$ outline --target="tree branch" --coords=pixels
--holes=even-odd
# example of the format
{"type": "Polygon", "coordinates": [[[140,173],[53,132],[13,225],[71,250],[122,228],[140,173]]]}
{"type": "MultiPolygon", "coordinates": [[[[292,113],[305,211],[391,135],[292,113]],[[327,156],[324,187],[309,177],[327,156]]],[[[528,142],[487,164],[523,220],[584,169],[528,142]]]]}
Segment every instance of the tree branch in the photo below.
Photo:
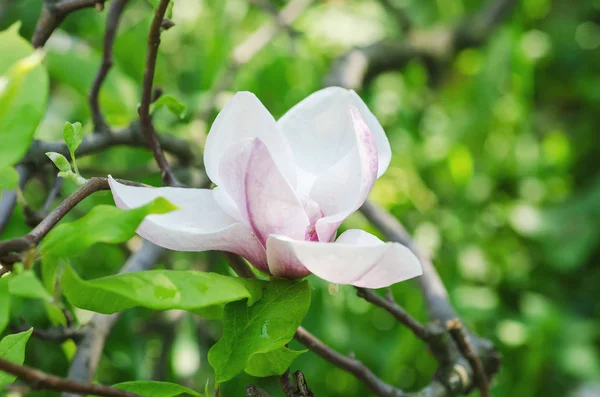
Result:
{"type": "Polygon", "coordinates": [[[51,35],[67,15],[80,9],[93,7],[104,3],[104,0],[64,0],[60,1],[52,0],[44,0],[42,11],[38,21],[31,41],[33,46],[37,48],[43,47],[51,35]]]}
{"type": "Polygon", "coordinates": [[[465,331],[460,320],[457,319],[451,320],[446,323],[446,327],[449,331],[453,339],[459,348],[464,357],[468,360],[474,372],[475,382],[480,391],[481,397],[491,397],[488,385],[488,380],[482,363],[475,351],[469,339],[469,337],[465,331]]]}
{"type": "Polygon", "coordinates": [[[102,114],[99,103],[99,95],[101,87],[113,63],[113,46],[121,15],[128,1],[129,0],[112,0],[107,15],[103,49],[103,56],[101,65],[94,80],[89,96],[89,101],[92,118],[95,128],[95,132],[103,133],[109,131],[110,129],[102,114]]]}
{"type": "MultiPolygon", "coordinates": [[[[107,178],[94,177],[89,179],[86,183],[70,195],[53,211],[29,233],[23,237],[2,241],[0,243],[0,257],[13,252],[21,252],[30,249],[39,243],[60,220],[78,204],[86,198],[97,191],[110,189],[107,178]]],[[[121,183],[136,186],[145,186],[134,182],[120,180],[121,183]]]]}
{"type": "Polygon", "coordinates": [[[112,387],[95,384],[88,384],[76,382],[55,376],[29,367],[16,364],[3,358],[0,358],[0,370],[13,375],[25,382],[33,389],[43,389],[59,391],[66,391],[84,394],[85,395],[93,395],[105,397],[142,397],[140,395],[112,387]]]}
{"type": "Polygon", "coordinates": [[[362,288],[357,288],[357,295],[376,306],[380,307],[392,314],[398,321],[406,326],[420,339],[427,341],[431,336],[431,334],[427,328],[413,317],[400,306],[391,300],[383,298],[376,293],[375,291],[362,288]]]}
{"type": "Polygon", "coordinates": [[[153,90],[152,89],[158,51],[160,40],[161,26],[170,0],[160,0],[153,18],[148,37],[147,53],[141,101],[138,111],[142,133],[145,137],[159,167],[164,184],[170,186],[182,186],[171,170],[165,157],[155,130],[153,126],[150,114],[150,105],[152,101],[153,90]]]}

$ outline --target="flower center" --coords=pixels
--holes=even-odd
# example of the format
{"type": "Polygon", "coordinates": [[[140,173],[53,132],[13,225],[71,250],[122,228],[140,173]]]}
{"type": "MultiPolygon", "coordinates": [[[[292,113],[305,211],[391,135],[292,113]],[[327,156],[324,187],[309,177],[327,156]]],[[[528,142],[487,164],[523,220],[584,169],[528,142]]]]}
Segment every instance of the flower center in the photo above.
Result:
{"type": "Polygon", "coordinates": [[[324,216],[324,215],[320,208],[319,204],[315,201],[307,197],[301,197],[301,201],[310,223],[307,227],[305,233],[305,241],[319,241],[318,235],[316,229],[316,222],[324,216]]]}

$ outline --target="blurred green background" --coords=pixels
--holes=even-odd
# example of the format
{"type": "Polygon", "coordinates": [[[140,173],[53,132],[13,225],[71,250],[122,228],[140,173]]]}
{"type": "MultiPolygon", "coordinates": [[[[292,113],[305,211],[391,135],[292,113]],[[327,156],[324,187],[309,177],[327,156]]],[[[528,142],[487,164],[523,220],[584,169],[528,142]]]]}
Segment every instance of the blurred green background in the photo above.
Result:
{"type": "MultiPolygon", "coordinates": [[[[391,211],[412,232],[419,243],[430,252],[460,315],[478,334],[493,340],[505,359],[492,389],[494,396],[600,396],[600,132],[600,0],[523,0],[482,45],[453,53],[432,69],[424,60],[412,59],[402,68],[373,76],[358,91],[387,130],[394,156],[386,174],[376,183],[371,198],[391,211]]],[[[237,72],[231,86],[217,96],[217,111],[237,89],[255,92],[276,117],[322,85],[335,59],[352,49],[385,39],[399,43],[410,38],[399,26],[397,10],[407,14],[415,31],[458,26],[464,18],[488,4],[477,0],[334,0],[314,2],[293,25],[297,34],[281,31],[266,47],[237,72]]],[[[231,50],[260,26],[272,22],[273,16],[244,0],[175,0],[174,27],[163,34],[155,84],[187,104],[189,113],[182,121],[162,110],[156,117],[157,129],[189,140],[199,157],[211,118],[203,121],[212,88],[226,71],[231,50]]],[[[220,325],[187,315],[132,310],[125,313],[109,337],[96,379],[107,384],[136,379],[153,379],[179,382],[201,390],[212,375],[205,354],[220,332],[220,325]]],[[[356,297],[353,288],[343,286],[334,292],[323,282],[311,276],[312,306],[303,326],[341,352],[353,352],[386,381],[410,391],[426,385],[436,365],[423,344],[386,314],[356,297]]],[[[106,13],[87,8],[68,17],[46,46],[51,88],[49,106],[37,134],[38,139],[60,140],[64,121],[81,121],[88,134],[93,131],[86,97],[100,63],[106,13]]],[[[112,126],[127,126],[136,116],[152,7],[145,1],[131,0],[122,18],[115,47],[115,63],[101,94],[101,106],[112,126]]],[[[148,150],[115,148],[77,161],[84,177],[111,175],[160,185],[159,175],[148,150]]],[[[293,369],[302,369],[316,396],[364,397],[370,394],[356,379],[308,352],[296,360],[293,369]]],[[[86,278],[115,273],[138,240],[125,247],[98,246],[74,263],[86,278]]],[[[0,30],[21,19],[21,35],[30,39],[41,8],[41,0],[0,0],[0,30]]],[[[28,346],[26,363],[65,376],[71,349],[33,339],[28,346]]],[[[228,272],[224,259],[217,253],[172,253],[161,262],[166,268],[205,269],[228,272]]],[[[394,286],[395,298],[418,318],[426,319],[424,304],[414,283],[408,282],[394,286]]],[[[221,397],[241,396],[246,385],[254,382],[278,395],[277,379],[256,380],[243,375],[223,386],[221,397]]],[[[40,328],[47,325],[42,304],[22,299],[13,314],[40,328]]],[[[38,180],[30,182],[24,193],[34,207],[41,207],[47,188],[38,180]]],[[[16,211],[2,239],[28,232],[21,210],[16,211]]],[[[78,207],[70,216],[76,218],[100,202],[112,203],[108,194],[98,194],[78,207]]],[[[375,231],[362,216],[355,214],[345,225],[375,231]]],[[[68,181],[63,186],[64,195],[75,188],[68,181]]],[[[32,396],[50,396],[55,394],[35,391],[32,396]]],[[[196,173],[178,169],[189,178],[196,173]]],[[[80,312],[80,321],[90,316],[80,312]]]]}

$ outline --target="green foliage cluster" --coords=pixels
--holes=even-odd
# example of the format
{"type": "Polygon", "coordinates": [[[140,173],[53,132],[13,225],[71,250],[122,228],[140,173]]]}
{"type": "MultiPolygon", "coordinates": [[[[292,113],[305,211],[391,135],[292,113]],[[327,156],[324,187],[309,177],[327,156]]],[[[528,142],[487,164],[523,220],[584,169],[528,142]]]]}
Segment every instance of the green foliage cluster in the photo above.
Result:
{"type": "MultiPolygon", "coordinates": [[[[600,96],[600,34],[598,1],[523,0],[511,17],[482,46],[461,51],[438,70],[415,58],[401,70],[377,75],[360,92],[387,131],[394,152],[389,170],[376,184],[371,197],[399,218],[431,254],[458,311],[473,330],[493,340],[505,358],[493,388],[494,396],[575,396],[578,389],[597,386],[600,375],[600,140],[597,125],[600,96]]],[[[226,277],[229,268],[218,253],[172,253],[156,271],[116,275],[129,253],[116,243],[129,240],[145,214],[168,211],[170,203],[160,203],[139,213],[115,210],[109,193],[99,193],[81,203],[41,246],[43,270],[26,268],[0,280],[0,331],[23,318],[38,329],[65,322],[58,304],[74,309],[78,321],[86,322],[90,310],[109,313],[127,308],[109,337],[96,377],[99,382],[158,396],[190,392],[177,385],[128,382],[133,379],[160,379],[203,391],[208,379],[224,381],[222,395],[240,395],[246,385],[289,365],[302,370],[316,396],[364,397],[369,394],[357,379],[310,353],[301,355],[299,343],[290,342],[292,331],[299,322],[338,351],[351,351],[384,380],[411,391],[427,384],[436,364],[423,345],[387,313],[356,297],[353,288],[334,289],[312,276],[308,284],[249,282],[226,277]],[[246,329],[269,334],[262,307],[274,314],[296,310],[289,323],[277,324],[282,340],[263,339],[248,351],[234,350],[246,329]],[[225,321],[205,320],[191,314],[176,317],[154,309],[182,309],[225,321]],[[276,297],[282,287],[297,290],[294,305],[276,297]],[[82,252],[63,252],[66,238],[76,239],[82,252]],[[61,290],[53,289],[62,271],[61,290]],[[207,288],[198,300],[197,286],[207,288]]],[[[72,156],[83,135],[93,133],[87,97],[100,63],[106,13],[85,9],[66,19],[45,48],[44,60],[19,35],[31,37],[42,1],[0,2],[0,188],[14,187],[18,178],[11,167],[22,158],[33,138],[67,141],[72,156]],[[80,119],[81,125],[63,123],[80,119]]],[[[483,5],[476,0],[413,1],[343,0],[321,2],[310,7],[294,26],[301,34],[292,38],[283,32],[236,74],[232,87],[217,97],[218,108],[237,90],[252,90],[277,117],[320,86],[334,59],[352,48],[382,39],[407,40],[386,2],[404,9],[418,29],[453,25],[483,5]]],[[[232,48],[272,17],[242,0],[177,0],[172,17],[177,26],[163,33],[155,81],[166,94],[152,108],[156,129],[187,139],[200,154],[209,125],[198,117],[207,107],[211,89],[226,70],[232,48]]],[[[151,18],[151,4],[132,0],[124,15],[115,46],[114,64],[99,97],[108,124],[124,127],[136,118],[145,58],[145,42],[151,18]]],[[[140,148],[116,147],[71,163],[66,159],[52,159],[60,171],[76,175],[62,187],[63,196],[76,189],[78,178],[110,175],[160,185],[151,152],[140,148]]],[[[31,330],[0,340],[0,356],[58,374],[65,374],[73,354],[73,343],[53,344],[30,338],[31,330]]],[[[423,299],[413,283],[401,283],[392,289],[400,304],[421,319],[426,319],[423,299]]],[[[37,181],[30,182],[22,196],[34,209],[42,206],[48,189],[37,181]]],[[[18,237],[30,231],[18,209],[0,238],[18,237]]],[[[345,224],[377,233],[359,214],[345,224]]],[[[276,395],[280,392],[276,378],[257,381],[276,395]]],[[[0,386],[13,380],[0,373],[0,386]]],[[[36,391],[31,396],[53,396],[50,392],[36,391]]],[[[140,245],[135,237],[125,248],[140,245]]]]}

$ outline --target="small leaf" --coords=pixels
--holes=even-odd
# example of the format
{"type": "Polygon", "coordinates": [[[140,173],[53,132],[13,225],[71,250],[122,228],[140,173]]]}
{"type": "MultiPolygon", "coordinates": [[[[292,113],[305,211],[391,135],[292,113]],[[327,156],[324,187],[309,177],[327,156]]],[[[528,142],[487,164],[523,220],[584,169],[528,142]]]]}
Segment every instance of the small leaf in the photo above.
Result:
{"type": "Polygon", "coordinates": [[[61,258],[73,257],[81,254],[94,244],[102,242],[116,244],[129,240],[135,233],[136,229],[146,216],[150,214],[163,214],[178,208],[165,199],[160,197],[143,206],[129,210],[123,210],[110,205],[100,205],[95,207],[85,216],[71,223],[64,223],[54,228],[44,239],[40,249],[42,255],[49,255],[61,258]]]}
{"type": "Polygon", "coordinates": [[[19,175],[16,170],[12,167],[6,167],[0,170],[0,194],[2,190],[15,188],[18,184],[19,179],[19,175]]]}
{"type": "Polygon", "coordinates": [[[77,185],[77,186],[81,186],[85,184],[87,180],[77,173],[74,172],[70,170],[66,172],[58,172],[57,176],[70,181],[77,185]]]}
{"type": "Polygon", "coordinates": [[[307,350],[297,351],[290,350],[285,346],[281,348],[267,353],[259,353],[252,355],[245,368],[245,372],[252,376],[259,377],[265,377],[279,375],[283,374],[290,366],[296,357],[308,351],[307,350]]]}
{"type": "Polygon", "coordinates": [[[4,331],[9,322],[10,310],[10,296],[9,292],[8,281],[9,277],[2,277],[0,280],[0,334],[4,331]]]}
{"type": "MultiPolygon", "coordinates": [[[[23,364],[25,353],[25,347],[34,329],[32,328],[28,330],[17,334],[8,335],[0,341],[0,357],[20,365],[23,364]]],[[[11,383],[16,380],[16,376],[4,372],[0,372],[0,387],[11,383]]]]}
{"type": "Polygon", "coordinates": [[[202,397],[201,394],[191,389],[174,383],[153,381],[130,381],[113,385],[113,387],[141,395],[145,396],[160,397],[174,397],[186,393],[193,396],[202,397]]]}
{"type": "Polygon", "coordinates": [[[68,147],[73,159],[73,155],[81,143],[83,138],[82,131],[82,124],[79,122],[72,123],[66,122],[63,129],[63,138],[68,147]]]}
{"type": "Polygon", "coordinates": [[[245,299],[257,300],[260,296],[263,282],[256,280],[249,280],[212,273],[192,271],[156,270],[122,274],[86,281],[81,279],[70,266],[66,266],[62,279],[61,285],[65,296],[72,305],[79,308],[106,314],[110,314],[135,307],[142,307],[158,310],[178,309],[192,311],[197,311],[204,308],[222,305],[229,302],[245,299]]]}
{"type": "Polygon", "coordinates": [[[28,270],[16,275],[11,275],[9,278],[9,290],[10,294],[27,298],[44,300],[48,302],[52,302],[53,298],[44,287],[33,271],[28,270]]]}
{"type": "Polygon", "coordinates": [[[209,350],[208,359],[215,372],[216,382],[220,383],[229,380],[246,369],[253,355],[272,352],[281,348],[290,341],[308,310],[310,303],[310,294],[308,282],[295,282],[287,280],[275,280],[267,283],[261,299],[250,307],[244,302],[234,302],[226,305],[224,313],[224,328],[222,338],[209,350]]]}
{"type": "Polygon", "coordinates": [[[161,108],[166,106],[174,115],[180,119],[184,117],[186,112],[187,106],[172,96],[170,95],[162,95],[151,105],[150,112],[153,113],[157,110],[161,108]]]}
{"type": "Polygon", "coordinates": [[[61,154],[60,153],[52,152],[47,152],[46,155],[54,164],[61,172],[71,172],[71,167],[68,160],[61,154]]]}

